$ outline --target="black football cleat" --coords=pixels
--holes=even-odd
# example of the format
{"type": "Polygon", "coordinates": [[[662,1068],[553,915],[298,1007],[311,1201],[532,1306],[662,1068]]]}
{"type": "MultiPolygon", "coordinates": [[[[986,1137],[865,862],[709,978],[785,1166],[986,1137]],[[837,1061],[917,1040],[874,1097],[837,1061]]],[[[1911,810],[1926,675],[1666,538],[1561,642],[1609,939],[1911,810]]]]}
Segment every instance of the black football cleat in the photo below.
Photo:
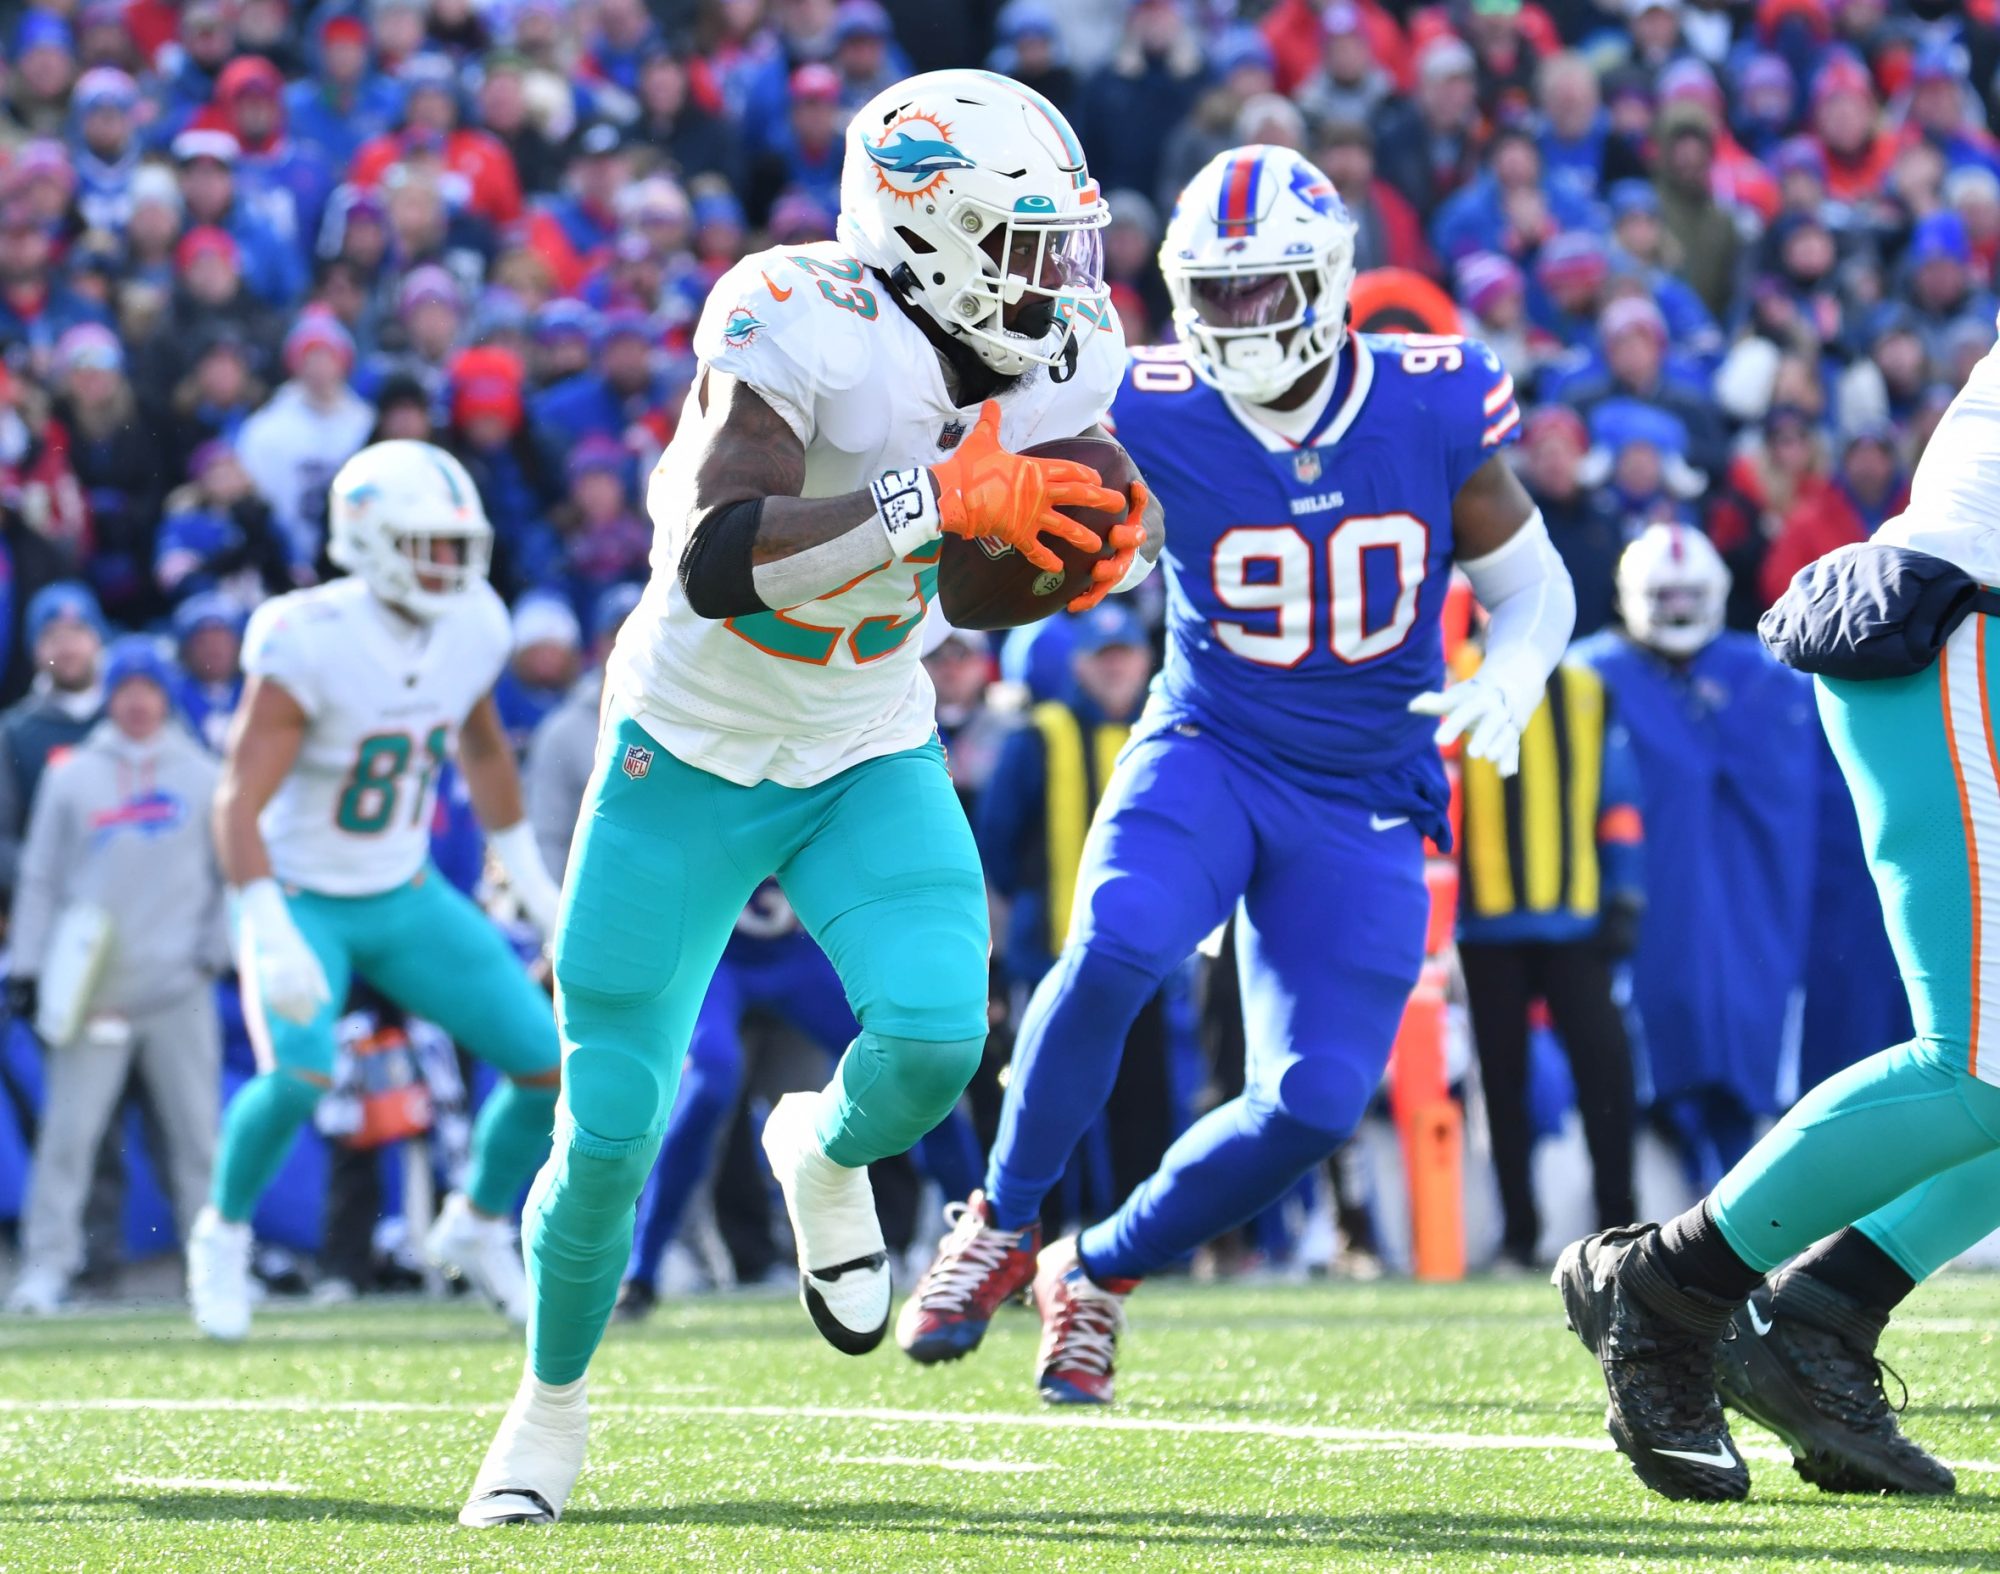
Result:
{"type": "Polygon", "coordinates": [[[1807,1274],[1793,1270],[1758,1289],[1734,1318],[1734,1337],[1718,1348],[1716,1384],[1726,1404],[1776,1434],[1792,1452],[1795,1471],[1805,1480],[1827,1492],[1937,1495],[1955,1492],[1954,1472],[1903,1434],[1884,1387],[1885,1366],[1875,1353],[1888,1319],[1807,1274]]]}
{"type": "Polygon", "coordinates": [[[1714,1385],[1715,1347],[1729,1329],[1731,1308],[1719,1299],[1675,1285],[1640,1247],[1658,1234],[1657,1225],[1635,1225],[1598,1233],[1570,1245],[1561,1253],[1551,1280],[1563,1296],[1569,1326],[1601,1364],[1609,1396],[1606,1429],[1643,1483],[1660,1495],[1677,1500],[1741,1500],[1749,1494],[1749,1472],[1733,1442],[1714,1385]]]}

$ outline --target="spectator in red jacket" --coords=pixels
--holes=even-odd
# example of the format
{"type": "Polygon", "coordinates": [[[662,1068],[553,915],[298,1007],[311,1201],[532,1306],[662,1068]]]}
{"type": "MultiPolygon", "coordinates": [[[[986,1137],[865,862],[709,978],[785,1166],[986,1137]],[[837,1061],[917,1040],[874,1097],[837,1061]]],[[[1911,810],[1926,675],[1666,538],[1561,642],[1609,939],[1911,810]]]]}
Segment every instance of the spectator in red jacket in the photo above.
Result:
{"type": "Polygon", "coordinates": [[[1841,53],[1832,55],[1813,77],[1811,125],[1826,155],[1828,194],[1845,202],[1864,201],[1881,193],[1897,154],[1897,141],[1882,130],[1872,81],[1865,67],[1851,55],[1841,53]]]}
{"type": "Polygon", "coordinates": [[[1801,568],[1843,545],[1865,541],[1884,523],[1904,510],[1910,497],[1893,430],[1880,426],[1862,430],[1849,437],[1834,484],[1793,505],[1761,565],[1762,594],[1767,603],[1777,600],[1801,568]]]}
{"type": "Polygon", "coordinates": [[[1259,24],[1273,48],[1279,92],[1290,93],[1316,68],[1322,55],[1325,15],[1340,5],[1352,4],[1360,13],[1374,60],[1391,74],[1399,91],[1408,92],[1416,85],[1410,45],[1394,16],[1375,0],[1340,0],[1279,0],[1259,24]]]}
{"type": "Polygon", "coordinates": [[[446,169],[464,180],[469,188],[467,208],[496,227],[510,225],[521,216],[523,203],[518,174],[506,147],[485,131],[459,127],[453,68],[440,57],[420,56],[407,63],[402,74],[408,92],[403,129],[364,143],[348,173],[348,180],[361,187],[376,187],[390,167],[402,162],[414,146],[440,136],[443,140],[443,161],[446,169]]]}
{"type": "Polygon", "coordinates": [[[1356,264],[1360,270],[1389,266],[1404,268],[1435,278],[1440,271],[1415,211],[1399,191],[1375,175],[1375,136],[1366,124],[1330,123],[1321,132],[1314,160],[1332,181],[1357,225],[1356,264]]]}

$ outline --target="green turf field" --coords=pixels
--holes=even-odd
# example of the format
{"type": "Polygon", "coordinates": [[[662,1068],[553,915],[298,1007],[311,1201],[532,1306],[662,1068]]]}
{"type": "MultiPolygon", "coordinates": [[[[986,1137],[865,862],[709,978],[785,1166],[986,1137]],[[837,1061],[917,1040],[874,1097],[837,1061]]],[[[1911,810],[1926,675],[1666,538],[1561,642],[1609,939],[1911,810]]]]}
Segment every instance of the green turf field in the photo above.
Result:
{"type": "Polygon", "coordinates": [[[519,1343],[480,1309],[419,1304],[264,1315],[244,1347],[205,1346],[171,1313],[0,1325],[0,1570],[632,1569],[1377,1569],[2000,1568],[2000,1279],[1965,1277],[1926,1288],[1886,1350],[1912,1386],[1911,1430],[1961,1467],[1961,1495],[1947,1503],[1830,1499],[1799,1483],[1763,1434],[1743,1428],[1757,1483],[1747,1507],[1676,1506],[1649,1496],[1604,1444],[1596,1367],[1561,1326],[1553,1292],[1537,1281],[1443,1287],[1151,1288],[1137,1298],[1115,1415],[1044,1413],[1028,1380],[1035,1328],[1026,1312],[1007,1316],[971,1363],[925,1371],[891,1351],[845,1360],[819,1343],[795,1302],[769,1297],[672,1303],[641,1330],[615,1330],[595,1369],[592,1459],[560,1527],[474,1534],[452,1520],[520,1365],[519,1343]]]}

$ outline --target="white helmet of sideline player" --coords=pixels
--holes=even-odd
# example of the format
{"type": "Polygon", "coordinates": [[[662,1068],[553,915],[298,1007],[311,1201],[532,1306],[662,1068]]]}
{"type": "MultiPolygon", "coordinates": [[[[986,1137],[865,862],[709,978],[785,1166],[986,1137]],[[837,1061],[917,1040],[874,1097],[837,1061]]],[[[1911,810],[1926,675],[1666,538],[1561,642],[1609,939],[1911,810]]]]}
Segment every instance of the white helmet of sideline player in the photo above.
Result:
{"type": "Polygon", "coordinates": [[[1658,523],[1647,526],[1622,553],[1616,572],[1618,608],[1629,635],[1641,644],[1673,659],[1687,659],[1702,650],[1721,633],[1732,576],[1718,551],[1701,531],[1682,524],[1658,523]]]}
{"type": "Polygon", "coordinates": [[[1254,404],[1279,398],[1309,371],[1332,358],[1344,341],[1348,295],[1354,279],[1357,229],[1327,175],[1293,150],[1266,144],[1224,150],[1202,169],[1181,193],[1163,238],[1158,260],[1173,304],[1172,318],[1195,374],[1217,389],[1254,404]]]}
{"type": "Polygon", "coordinates": [[[980,70],[952,69],[923,74],[893,85],[860,109],[848,125],[841,186],[840,238],[861,262],[888,276],[910,300],[1002,376],[1018,376],[1034,365],[1057,366],[1073,353],[1075,317],[1100,320],[1109,309],[1100,232],[1110,219],[1107,207],[1087,170],[1081,145],[1063,115],[1040,94],[1004,76],[980,70]]]}
{"type": "Polygon", "coordinates": [[[428,621],[443,613],[452,598],[488,576],[493,532],[472,479],[455,456],[426,442],[397,439],[376,443],[360,450],[337,472],[329,491],[329,557],[338,566],[362,579],[379,599],[419,620],[428,621]]]}

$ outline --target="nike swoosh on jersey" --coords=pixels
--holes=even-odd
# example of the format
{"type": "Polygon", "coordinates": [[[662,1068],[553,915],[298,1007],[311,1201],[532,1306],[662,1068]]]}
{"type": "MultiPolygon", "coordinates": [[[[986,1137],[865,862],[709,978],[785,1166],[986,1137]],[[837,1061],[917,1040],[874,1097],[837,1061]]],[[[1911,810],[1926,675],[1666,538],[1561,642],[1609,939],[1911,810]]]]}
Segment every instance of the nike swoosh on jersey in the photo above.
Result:
{"type": "Polygon", "coordinates": [[[1376,814],[1370,814],[1370,828],[1378,832],[1390,830],[1410,823],[1408,816],[1393,816],[1387,817],[1376,814]]]}
{"type": "Polygon", "coordinates": [[[1747,1306],[1748,1316],[1754,1330],[1759,1337],[1769,1336],[1773,1324],[1762,1316],[1753,1302],[1747,1306]]]}
{"type": "Polygon", "coordinates": [[[1658,1449],[1651,1450],[1654,1454],[1664,1457],[1670,1457],[1719,1469],[1734,1469],[1739,1462],[1726,1445],[1718,1444],[1711,1452],[1704,1452],[1658,1449]]]}
{"type": "Polygon", "coordinates": [[[760,275],[765,283],[773,299],[781,303],[789,299],[794,292],[794,287],[787,287],[781,290],[773,281],[769,279],[768,274],[760,271],[760,275]]]}

